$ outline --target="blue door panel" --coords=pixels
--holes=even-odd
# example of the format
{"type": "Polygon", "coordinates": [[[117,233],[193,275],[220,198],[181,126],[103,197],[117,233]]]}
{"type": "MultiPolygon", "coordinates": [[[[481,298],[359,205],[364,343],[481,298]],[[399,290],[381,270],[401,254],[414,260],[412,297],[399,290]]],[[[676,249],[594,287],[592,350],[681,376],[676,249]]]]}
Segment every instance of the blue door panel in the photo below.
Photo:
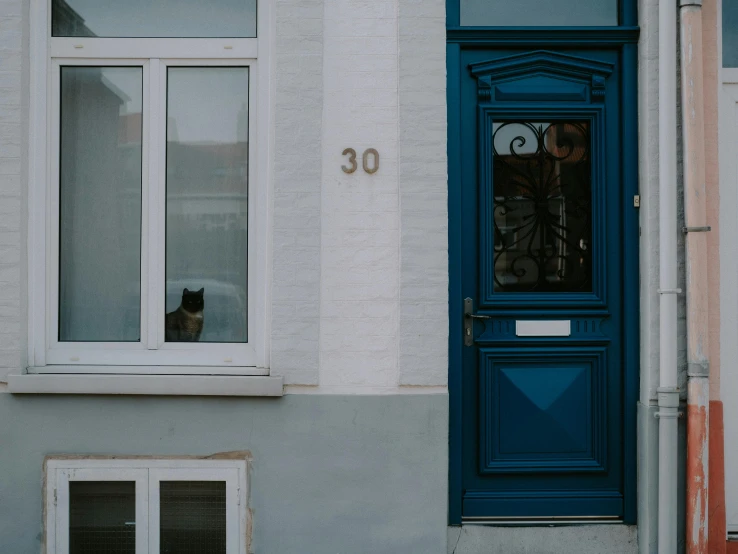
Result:
{"type": "Polygon", "coordinates": [[[537,472],[564,473],[573,471],[606,472],[606,446],[608,430],[606,415],[607,377],[607,347],[493,348],[480,348],[479,447],[481,473],[530,473],[537,472]]]}
{"type": "Polygon", "coordinates": [[[452,230],[451,256],[458,247],[459,275],[452,279],[452,289],[473,300],[474,314],[488,318],[475,320],[470,345],[450,348],[460,360],[460,378],[450,377],[460,388],[460,450],[459,471],[463,518],[625,516],[624,405],[626,319],[623,289],[626,278],[624,238],[631,235],[622,216],[627,196],[622,166],[623,157],[621,67],[620,53],[615,50],[509,50],[450,49],[459,59],[456,90],[449,92],[449,136],[459,141],[448,148],[460,194],[450,199],[450,208],[459,209],[458,234],[452,230]],[[516,321],[568,321],[572,330],[563,336],[517,336],[516,321]]]}

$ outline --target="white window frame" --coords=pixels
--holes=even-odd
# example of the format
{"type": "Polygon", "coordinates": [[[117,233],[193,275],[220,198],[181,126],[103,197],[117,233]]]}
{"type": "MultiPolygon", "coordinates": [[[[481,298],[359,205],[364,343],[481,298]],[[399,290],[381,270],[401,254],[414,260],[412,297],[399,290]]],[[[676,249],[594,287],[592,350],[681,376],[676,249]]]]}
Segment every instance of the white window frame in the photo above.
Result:
{"type": "Polygon", "coordinates": [[[269,243],[271,122],[270,51],[273,38],[271,1],[258,0],[256,38],[100,38],[51,36],[51,0],[31,0],[31,38],[28,249],[29,263],[28,373],[268,375],[269,283],[267,253],[269,243]],[[165,292],[164,274],[165,223],[163,211],[166,200],[164,186],[152,187],[150,183],[164,183],[166,127],[162,122],[166,106],[166,67],[240,66],[249,68],[248,283],[248,343],[167,343],[164,338],[165,292]],[[141,306],[141,342],[58,342],[58,331],[59,105],[59,84],[60,66],[141,66],[143,79],[141,306]]]}
{"type": "Polygon", "coordinates": [[[159,531],[160,509],[159,482],[164,481],[224,481],[226,485],[226,514],[227,554],[246,554],[247,544],[246,530],[249,529],[247,502],[248,481],[245,460],[147,459],[85,459],[57,460],[53,459],[46,462],[46,517],[45,521],[46,537],[46,554],[68,554],[69,542],[69,481],[122,481],[135,482],[136,498],[136,554],[159,553],[159,531]]]}

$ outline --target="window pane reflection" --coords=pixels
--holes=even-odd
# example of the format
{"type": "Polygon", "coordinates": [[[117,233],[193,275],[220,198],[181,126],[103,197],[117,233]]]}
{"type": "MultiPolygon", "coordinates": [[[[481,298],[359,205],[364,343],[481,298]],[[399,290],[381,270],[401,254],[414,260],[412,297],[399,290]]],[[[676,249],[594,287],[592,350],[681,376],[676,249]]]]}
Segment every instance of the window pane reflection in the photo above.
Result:
{"type": "Polygon", "coordinates": [[[191,38],[202,37],[256,37],[256,0],[210,0],[204,4],[201,0],[127,0],[123,2],[116,0],[52,0],[52,35],[62,37],[175,37],[191,38]]]}
{"type": "Polygon", "coordinates": [[[465,26],[616,26],[618,22],[618,0],[559,0],[555,1],[545,0],[460,0],[460,25],[465,26]]]}
{"type": "Polygon", "coordinates": [[[60,167],[59,341],[139,341],[140,335],[141,182],[142,71],[140,67],[88,67],[61,67],[60,167]]]}
{"type": "Polygon", "coordinates": [[[247,262],[248,170],[248,68],[240,67],[168,68],[167,112],[166,253],[166,341],[247,342],[247,262]]]}
{"type": "Polygon", "coordinates": [[[723,67],[738,67],[738,2],[732,1],[726,1],[722,3],[722,34],[723,38],[722,59],[722,63],[723,67]]]}
{"type": "Polygon", "coordinates": [[[493,130],[494,258],[495,292],[591,292],[591,187],[590,129],[587,121],[573,121],[562,123],[520,121],[494,123],[493,130]]]}

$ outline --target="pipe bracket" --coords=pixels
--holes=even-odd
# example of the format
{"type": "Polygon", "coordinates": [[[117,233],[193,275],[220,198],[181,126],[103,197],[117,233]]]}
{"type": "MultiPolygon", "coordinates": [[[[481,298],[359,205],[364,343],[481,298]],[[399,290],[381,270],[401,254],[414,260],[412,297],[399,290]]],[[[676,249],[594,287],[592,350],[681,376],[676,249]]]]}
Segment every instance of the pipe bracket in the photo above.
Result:
{"type": "Polygon", "coordinates": [[[654,417],[658,419],[680,419],[684,417],[684,413],[682,411],[670,412],[663,412],[659,411],[659,412],[654,413],[654,417]]]}
{"type": "Polygon", "coordinates": [[[699,377],[705,378],[709,377],[710,370],[709,372],[710,365],[708,361],[703,362],[689,362],[687,365],[687,373],[688,377],[699,377]]]}
{"type": "Polygon", "coordinates": [[[676,387],[659,387],[657,390],[658,404],[659,408],[671,408],[675,409],[679,407],[679,389],[676,387]]]}
{"type": "Polygon", "coordinates": [[[711,230],[711,226],[684,226],[686,227],[682,227],[682,232],[685,234],[693,232],[710,232],[711,230]]]}

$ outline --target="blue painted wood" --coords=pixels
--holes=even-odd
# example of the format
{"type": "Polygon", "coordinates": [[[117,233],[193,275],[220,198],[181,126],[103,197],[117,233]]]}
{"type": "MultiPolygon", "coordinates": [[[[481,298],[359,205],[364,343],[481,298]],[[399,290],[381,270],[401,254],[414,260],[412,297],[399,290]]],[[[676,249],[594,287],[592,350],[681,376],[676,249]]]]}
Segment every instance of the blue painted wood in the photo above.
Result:
{"type": "MultiPolygon", "coordinates": [[[[623,444],[625,465],[624,472],[625,494],[624,519],[626,523],[635,524],[637,517],[637,406],[639,386],[639,358],[640,348],[638,318],[640,311],[639,278],[639,222],[637,210],[630,209],[632,196],[638,193],[638,125],[637,121],[638,99],[637,71],[638,57],[637,44],[626,44],[622,50],[622,121],[623,145],[622,156],[623,178],[623,243],[627,245],[623,258],[623,307],[627,316],[622,323],[625,327],[623,334],[625,407],[624,412],[624,439],[623,444]]],[[[635,3],[626,2],[626,21],[637,21],[635,3]]]]}
{"type": "Polygon", "coordinates": [[[634,259],[630,245],[637,245],[636,213],[626,215],[637,153],[624,140],[635,128],[635,113],[623,111],[624,63],[617,49],[596,51],[538,52],[468,49],[462,44],[449,44],[449,194],[451,290],[451,453],[450,522],[457,523],[461,517],[570,516],[617,516],[632,521],[634,502],[634,402],[629,415],[627,405],[637,392],[637,349],[628,355],[628,367],[624,376],[625,345],[637,344],[637,309],[630,311],[632,321],[623,318],[625,306],[637,301],[637,283],[632,294],[626,295],[622,284],[637,281],[637,253],[634,259]],[[592,128],[593,188],[593,284],[592,293],[495,293],[490,276],[493,268],[488,262],[492,241],[491,201],[487,194],[492,185],[489,138],[490,122],[515,118],[533,121],[588,120],[592,128]],[[560,319],[572,319],[571,337],[515,337],[514,319],[560,319]],[[574,379],[559,403],[552,401],[554,416],[535,406],[532,375],[557,384],[556,368],[574,379]],[[472,296],[481,313],[494,316],[493,320],[475,325],[477,348],[460,347],[461,297],[472,296]],[[558,431],[560,452],[549,445],[540,452],[531,451],[531,445],[547,443],[558,431]],[[531,433],[541,427],[541,437],[516,437],[515,432],[531,433]],[[562,93],[552,98],[544,93],[549,88],[562,93]],[[629,236],[627,256],[621,242],[629,236]],[[586,357],[593,349],[603,355],[586,357]],[[455,473],[461,465],[461,484],[455,473]],[[455,449],[461,447],[461,461],[455,449]],[[625,125],[623,115],[631,117],[625,125]]]}
{"type": "MultiPolygon", "coordinates": [[[[448,27],[447,32],[447,41],[471,46],[488,47],[526,47],[546,46],[582,48],[605,47],[619,47],[627,43],[638,43],[639,28],[635,26],[630,27],[559,27],[543,28],[485,27],[448,27]]],[[[447,14],[447,21],[452,18],[447,14]]]]}
{"type": "Polygon", "coordinates": [[[607,472],[607,439],[608,428],[606,416],[607,358],[608,345],[583,347],[558,345],[546,347],[479,348],[480,387],[479,470],[480,474],[602,472],[607,472]]]}
{"type": "MultiPolygon", "coordinates": [[[[461,395],[463,359],[465,355],[461,331],[463,324],[462,287],[460,271],[449,271],[449,319],[451,331],[449,335],[449,390],[456,392],[449,395],[449,426],[451,430],[449,438],[449,524],[454,525],[460,524],[462,515],[462,424],[462,412],[461,395]]],[[[449,230],[449,267],[461,268],[461,259],[463,242],[461,232],[462,211],[460,194],[448,194],[449,230]]],[[[460,128],[458,124],[450,124],[448,128],[447,155],[448,159],[449,190],[460,191],[459,177],[461,170],[461,145],[460,128]]],[[[458,44],[447,44],[448,83],[461,83],[460,47],[458,44]]],[[[460,117],[460,87],[448,87],[447,115],[449,122],[459,123],[460,117]]],[[[458,4],[458,0],[448,0],[458,4]]]]}
{"type": "MultiPolygon", "coordinates": [[[[463,515],[470,518],[493,516],[508,517],[547,516],[553,513],[564,513],[574,516],[621,514],[625,523],[636,523],[636,405],[638,393],[639,336],[638,329],[638,214],[632,208],[632,194],[637,194],[637,43],[639,35],[636,0],[620,0],[620,27],[522,28],[460,28],[459,23],[459,0],[447,0],[448,151],[449,165],[450,360],[449,373],[450,409],[449,524],[460,524],[463,515]],[[470,214],[478,213],[477,199],[464,192],[464,185],[477,168],[467,162],[467,154],[478,147],[465,105],[477,102],[462,89],[462,79],[469,79],[467,68],[470,62],[487,61],[529,53],[526,49],[543,49],[612,64],[617,73],[617,118],[609,107],[604,111],[611,126],[619,126],[621,135],[616,146],[619,187],[618,197],[610,209],[620,216],[610,218],[610,226],[620,226],[620,243],[627,246],[615,252],[621,264],[620,274],[621,310],[626,317],[614,322],[607,302],[572,303],[539,297],[561,317],[572,320],[571,348],[611,347],[613,328],[620,341],[616,363],[622,369],[620,386],[621,428],[615,430],[618,437],[622,437],[622,453],[615,467],[608,467],[608,473],[620,475],[620,485],[607,489],[593,488],[587,479],[574,479],[561,490],[548,490],[544,495],[535,490],[485,488],[474,490],[462,478],[466,450],[471,445],[476,457],[474,432],[465,427],[465,417],[479,388],[475,367],[478,348],[462,347],[462,298],[470,293],[477,302],[478,237],[466,234],[463,224],[470,214]]],[[[514,320],[521,315],[520,306],[494,306],[496,321],[477,325],[480,340],[492,348],[525,351],[534,346],[545,348],[556,344],[556,338],[520,338],[514,336],[514,320]]],[[[545,95],[520,79],[512,92],[507,83],[498,83],[489,94],[498,102],[545,102],[545,95]]],[[[582,103],[581,92],[549,89],[551,101],[582,103]]],[[[546,312],[534,305],[524,311],[525,319],[547,318],[546,312]]]]}

